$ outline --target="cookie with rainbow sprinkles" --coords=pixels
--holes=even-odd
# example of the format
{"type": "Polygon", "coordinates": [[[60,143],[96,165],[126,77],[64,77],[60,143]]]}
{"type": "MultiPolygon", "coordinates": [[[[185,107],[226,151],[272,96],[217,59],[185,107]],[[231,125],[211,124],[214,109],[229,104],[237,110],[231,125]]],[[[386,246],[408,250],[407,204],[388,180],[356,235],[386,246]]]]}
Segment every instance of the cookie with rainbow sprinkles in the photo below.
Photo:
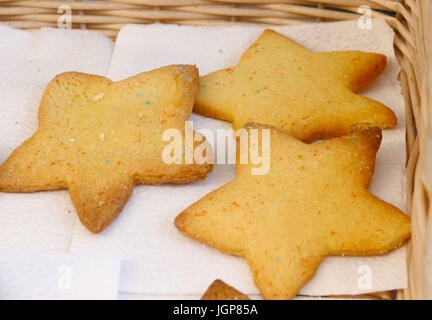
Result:
{"type": "Polygon", "coordinates": [[[397,208],[371,194],[368,189],[374,170],[375,157],[381,143],[381,132],[380,128],[358,129],[347,135],[313,144],[307,144],[274,127],[255,124],[249,124],[247,130],[270,130],[271,154],[271,165],[267,174],[252,175],[253,163],[242,164],[237,158],[237,172],[235,180],[210,193],[183,211],[175,220],[176,227],[187,236],[216,248],[225,253],[243,257],[249,264],[255,284],[265,299],[293,299],[306,282],[313,277],[322,260],[329,255],[379,255],[401,246],[410,235],[410,218],[397,208]]]}
{"type": "MultiPolygon", "coordinates": [[[[185,122],[191,114],[198,85],[198,68],[188,65],[171,65],[137,75],[115,83],[105,77],[74,72],[69,72],[58,75],[47,85],[40,104],[38,129],[31,138],[18,147],[0,167],[0,192],[30,192],[48,190],[69,189],[72,200],[81,221],[91,232],[98,233],[108,226],[120,213],[131,196],[134,186],[140,184],[185,183],[204,179],[213,167],[210,153],[206,155],[209,161],[187,164],[186,162],[167,164],[162,155],[164,147],[163,134],[167,129],[176,129],[185,136],[185,122]]],[[[211,147],[204,138],[199,144],[205,144],[205,150],[211,151],[211,147]]]]}
{"type": "Polygon", "coordinates": [[[214,72],[200,78],[200,86],[193,111],[203,115],[232,122],[234,129],[242,128],[247,122],[256,122],[272,125],[301,140],[307,142],[348,134],[357,123],[370,127],[391,128],[397,124],[397,119],[392,110],[379,102],[357,94],[375,80],[386,67],[386,55],[356,51],[314,52],[272,30],[266,30],[250,47],[243,55],[236,66],[214,72]]]}

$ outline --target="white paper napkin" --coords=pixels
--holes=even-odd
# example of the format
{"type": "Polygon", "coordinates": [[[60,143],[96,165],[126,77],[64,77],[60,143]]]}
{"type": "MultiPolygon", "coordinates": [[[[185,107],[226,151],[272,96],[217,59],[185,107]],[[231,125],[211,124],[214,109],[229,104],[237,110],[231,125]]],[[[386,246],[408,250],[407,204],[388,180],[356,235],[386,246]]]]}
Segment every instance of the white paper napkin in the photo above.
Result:
{"type": "MultiPolygon", "coordinates": [[[[67,71],[76,71],[99,74],[105,74],[111,59],[113,44],[111,40],[96,33],[78,30],[71,31],[55,29],[44,29],[35,32],[21,31],[0,25],[0,85],[0,164],[4,161],[16,147],[33,134],[37,127],[38,106],[44,89],[48,83],[55,75],[67,71]]],[[[0,250],[15,250],[68,252],[74,223],[76,217],[73,205],[67,191],[56,192],[41,192],[29,194],[14,194],[0,193],[0,250]]]]}
{"type": "Polygon", "coordinates": [[[120,261],[118,257],[97,255],[76,255],[56,253],[32,253],[28,252],[14,253],[0,253],[0,299],[113,299],[117,299],[118,294],[120,267],[120,261]]]}
{"type": "MultiPolygon", "coordinates": [[[[179,212],[209,192],[235,178],[234,166],[217,166],[205,181],[184,185],[140,186],[135,189],[132,197],[117,220],[101,234],[93,235],[80,224],[76,225],[71,248],[74,253],[95,253],[120,254],[126,261],[121,273],[120,292],[127,294],[139,294],[156,299],[173,297],[201,296],[211,282],[219,277],[248,295],[259,293],[252,280],[251,272],[243,259],[221,253],[215,249],[199,243],[180,234],[173,225],[173,221],[179,212]]],[[[328,23],[273,28],[312,49],[321,51],[342,50],[359,50],[385,53],[388,58],[388,67],[382,76],[364,94],[380,101],[391,107],[397,114],[399,121],[398,128],[384,131],[384,139],[377,158],[376,171],[370,190],[383,199],[405,210],[405,176],[404,172],[405,156],[405,127],[404,104],[399,85],[396,80],[399,70],[393,50],[393,31],[383,20],[373,20],[373,30],[360,30],[355,22],[328,23]]],[[[123,28],[119,34],[108,75],[114,81],[167,64],[197,64],[202,75],[215,70],[236,64],[244,51],[262,32],[263,28],[249,27],[194,27],[163,25],[142,26],[130,25],[123,28]]],[[[407,283],[405,260],[405,249],[403,248],[386,255],[378,257],[332,257],[325,259],[314,278],[300,292],[306,295],[352,294],[403,288],[407,283]]],[[[231,127],[228,123],[193,115],[195,128],[209,127],[213,129],[231,127]]]]}

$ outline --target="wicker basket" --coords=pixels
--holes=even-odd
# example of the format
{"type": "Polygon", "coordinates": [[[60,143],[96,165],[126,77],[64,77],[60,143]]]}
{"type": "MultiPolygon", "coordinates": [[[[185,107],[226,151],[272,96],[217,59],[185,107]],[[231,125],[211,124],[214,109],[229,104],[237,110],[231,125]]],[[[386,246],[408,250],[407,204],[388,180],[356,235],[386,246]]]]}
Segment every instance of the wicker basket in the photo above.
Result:
{"type": "MultiPolygon", "coordinates": [[[[428,76],[430,55],[432,0],[268,0],[219,0],[215,1],[203,0],[124,0],[102,1],[58,1],[46,0],[34,1],[28,0],[14,1],[0,0],[0,23],[23,29],[35,29],[45,26],[57,27],[60,7],[66,4],[72,11],[72,28],[92,29],[114,38],[122,25],[129,23],[147,24],[156,22],[178,24],[216,26],[220,25],[253,24],[286,25],[319,21],[332,21],[358,19],[360,6],[367,5],[372,9],[372,16],[384,18],[396,32],[394,44],[397,56],[402,67],[400,78],[406,103],[407,125],[407,192],[408,209],[412,219],[412,237],[408,246],[407,260],[409,281],[409,288],[397,292],[396,299],[422,299],[422,274],[427,222],[428,202],[427,193],[421,179],[421,175],[425,154],[425,142],[428,130],[429,110],[430,101],[428,76]]],[[[375,298],[388,299],[392,297],[392,292],[376,293],[375,298]]],[[[366,299],[372,295],[365,295],[366,299]]]]}

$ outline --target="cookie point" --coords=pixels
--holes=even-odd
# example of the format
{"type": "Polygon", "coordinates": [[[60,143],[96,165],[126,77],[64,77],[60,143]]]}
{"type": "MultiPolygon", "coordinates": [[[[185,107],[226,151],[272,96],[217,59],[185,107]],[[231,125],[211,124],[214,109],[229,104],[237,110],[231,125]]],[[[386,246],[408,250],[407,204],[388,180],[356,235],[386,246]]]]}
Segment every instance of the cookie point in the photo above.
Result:
{"type": "Polygon", "coordinates": [[[83,221],[83,224],[88,230],[94,234],[98,234],[102,232],[105,228],[105,227],[98,225],[97,226],[93,225],[85,224],[83,221]]]}
{"type": "Polygon", "coordinates": [[[275,31],[271,29],[265,29],[262,34],[262,35],[267,34],[280,34],[275,31]]]}
{"type": "Polygon", "coordinates": [[[383,70],[384,70],[387,65],[387,56],[384,54],[376,54],[377,59],[378,63],[378,65],[380,65],[383,70]]]}
{"type": "Polygon", "coordinates": [[[184,219],[185,211],[182,211],[176,218],[175,217],[174,224],[178,230],[179,229],[180,231],[184,230],[184,219]]]}

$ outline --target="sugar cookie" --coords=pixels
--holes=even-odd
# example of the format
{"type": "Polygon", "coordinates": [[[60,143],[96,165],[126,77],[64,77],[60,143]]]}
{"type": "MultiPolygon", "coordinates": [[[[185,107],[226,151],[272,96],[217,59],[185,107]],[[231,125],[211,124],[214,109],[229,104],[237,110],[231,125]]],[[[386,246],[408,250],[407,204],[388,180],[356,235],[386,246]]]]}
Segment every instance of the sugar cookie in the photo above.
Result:
{"type": "Polygon", "coordinates": [[[186,65],[164,67],[137,75],[115,83],[104,77],[74,72],[63,73],[55,77],[48,85],[43,95],[39,110],[39,126],[34,135],[15,150],[11,155],[0,167],[0,192],[29,192],[46,190],[69,189],[72,201],[83,224],[92,232],[100,232],[116,218],[131,195],[135,184],[185,183],[203,179],[212,168],[213,164],[165,164],[161,156],[164,145],[162,136],[165,129],[177,128],[184,134],[185,121],[191,114],[198,84],[198,72],[197,67],[186,65]]]}
{"type": "Polygon", "coordinates": [[[306,144],[273,127],[251,124],[246,128],[249,132],[253,129],[270,129],[271,165],[268,175],[251,175],[252,164],[237,164],[236,179],[207,195],[181,213],[175,220],[176,227],[188,236],[217,248],[223,252],[245,258],[251,268],[255,283],[265,299],[293,299],[304,284],[313,277],[322,259],[330,255],[380,255],[398,247],[410,236],[410,218],[395,207],[379,199],[367,190],[373,174],[375,158],[381,141],[381,132],[380,128],[359,129],[348,135],[312,144],[306,144]]]}
{"type": "Polygon", "coordinates": [[[236,66],[211,73],[201,78],[194,111],[203,115],[232,122],[234,129],[242,128],[247,122],[258,122],[272,125],[305,142],[309,142],[319,139],[324,139],[349,133],[354,125],[359,123],[370,127],[391,128],[397,124],[397,118],[391,109],[372,99],[355,94],[365,88],[380,75],[386,66],[386,55],[356,51],[322,52],[314,52],[272,30],[266,30],[243,55],[236,66]]]}

